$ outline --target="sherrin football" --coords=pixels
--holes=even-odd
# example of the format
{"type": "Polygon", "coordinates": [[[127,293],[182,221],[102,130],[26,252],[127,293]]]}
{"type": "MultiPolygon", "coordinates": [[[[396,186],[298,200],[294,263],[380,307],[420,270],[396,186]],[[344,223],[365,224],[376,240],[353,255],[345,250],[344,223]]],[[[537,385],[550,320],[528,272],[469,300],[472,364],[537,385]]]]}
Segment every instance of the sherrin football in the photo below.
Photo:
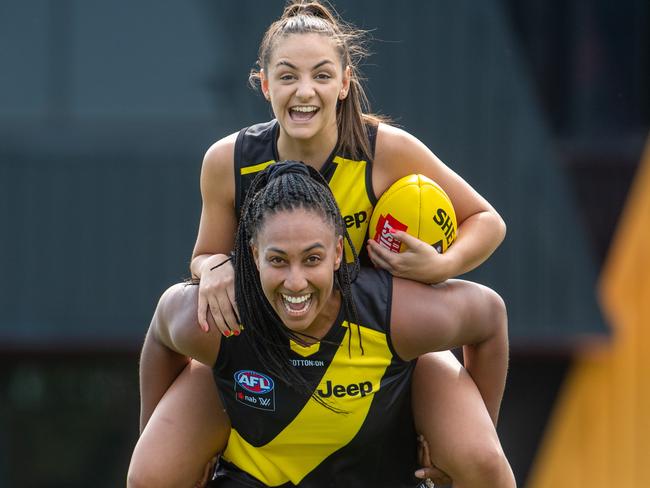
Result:
{"type": "Polygon", "coordinates": [[[406,247],[388,231],[392,229],[404,231],[433,246],[438,252],[444,253],[456,238],[457,223],[454,209],[450,199],[440,186],[426,176],[419,174],[411,174],[400,179],[387,189],[379,199],[373,211],[370,222],[369,235],[376,241],[393,252],[402,252],[406,247]]]}

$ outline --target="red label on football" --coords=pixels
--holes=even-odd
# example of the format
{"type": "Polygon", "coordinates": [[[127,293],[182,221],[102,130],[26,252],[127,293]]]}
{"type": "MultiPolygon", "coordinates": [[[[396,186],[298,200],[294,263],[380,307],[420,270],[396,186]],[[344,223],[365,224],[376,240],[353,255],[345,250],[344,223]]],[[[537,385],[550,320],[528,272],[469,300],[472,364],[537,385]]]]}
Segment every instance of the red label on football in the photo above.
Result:
{"type": "Polygon", "coordinates": [[[381,215],[377,223],[373,239],[381,245],[392,252],[399,253],[400,251],[401,241],[395,238],[393,234],[389,231],[392,229],[402,231],[407,231],[408,226],[397,220],[390,213],[386,215],[381,215]]]}

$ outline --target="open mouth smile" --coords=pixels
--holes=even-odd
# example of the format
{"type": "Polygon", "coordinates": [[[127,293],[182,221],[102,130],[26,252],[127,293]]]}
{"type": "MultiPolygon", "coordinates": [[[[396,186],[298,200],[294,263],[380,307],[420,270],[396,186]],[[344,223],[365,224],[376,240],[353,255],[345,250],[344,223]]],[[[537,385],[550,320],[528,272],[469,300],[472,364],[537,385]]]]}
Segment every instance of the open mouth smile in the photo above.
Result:
{"type": "Polygon", "coordinates": [[[312,300],[312,293],[297,296],[281,293],[283,305],[286,312],[291,316],[298,316],[302,315],[307,311],[311,304],[312,300]]]}
{"type": "Polygon", "coordinates": [[[309,105],[307,106],[295,106],[290,108],[289,111],[290,116],[293,121],[301,122],[302,121],[307,121],[314,117],[314,115],[319,111],[319,107],[309,105]]]}

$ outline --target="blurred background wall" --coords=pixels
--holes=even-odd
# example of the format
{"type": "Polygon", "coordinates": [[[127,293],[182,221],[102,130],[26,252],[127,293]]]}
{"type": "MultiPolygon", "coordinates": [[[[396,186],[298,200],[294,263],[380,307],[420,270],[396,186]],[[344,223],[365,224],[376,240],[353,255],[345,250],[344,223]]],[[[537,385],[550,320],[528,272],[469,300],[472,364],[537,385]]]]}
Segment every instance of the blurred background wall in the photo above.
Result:
{"type": "MultiPolygon", "coordinates": [[[[182,2],[69,0],[0,0],[0,225],[0,475],[0,487],[122,486],[138,429],[137,354],[158,296],[167,286],[186,277],[200,210],[198,179],[203,152],[218,138],[272,115],[263,98],[246,85],[264,28],[281,13],[284,2],[196,0],[182,2]]],[[[630,186],[636,172],[650,124],[650,4],[642,0],[517,1],[513,0],[407,2],[338,0],[335,5],[344,18],[372,32],[372,56],[363,69],[374,108],[417,136],[493,203],[508,223],[508,238],[491,259],[468,277],[494,287],[508,302],[512,347],[511,373],[498,429],[521,486],[595,486],[586,474],[593,458],[582,459],[571,478],[560,461],[577,446],[598,444],[597,459],[609,462],[608,448],[627,453],[639,461],[625,466],[636,473],[620,486],[645,486],[643,443],[638,440],[637,425],[648,395],[612,390],[611,406],[602,414],[615,433],[622,417],[631,433],[621,440],[607,433],[592,439],[590,429],[567,428],[586,410],[597,400],[588,396],[572,402],[576,373],[587,351],[617,349],[611,316],[599,303],[596,284],[630,186]],[[546,481],[540,474],[553,470],[559,478],[546,481]],[[613,405],[628,406],[622,416],[613,405]]],[[[637,273],[624,280],[632,291],[650,265],[642,259],[632,261],[637,273]]],[[[625,369],[646,371],[643,353],[630,358],[625,369]]],[[[640,381],[628,386],[635,393],[649,389],[640,381]]],[[[642,223],[650,221],[648,211],[635,211],[642,223]]],[[[603,368],[625,372],[616,362],[603,368]]],[[[598,392],[598,377],[587,374],[598,392]]],[[[620,468],[612,464],[605,472],[613,474],[620,468]]]]}

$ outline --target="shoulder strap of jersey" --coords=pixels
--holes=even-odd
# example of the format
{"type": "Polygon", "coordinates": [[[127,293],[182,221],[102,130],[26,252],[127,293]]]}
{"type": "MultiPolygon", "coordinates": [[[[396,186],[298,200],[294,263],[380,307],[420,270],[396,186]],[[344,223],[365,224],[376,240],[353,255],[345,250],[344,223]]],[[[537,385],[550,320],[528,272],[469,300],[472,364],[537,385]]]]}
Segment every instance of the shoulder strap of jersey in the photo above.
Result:
{"type": "Polygon", "coordinates": [[[387,344],[396,362],[404,362],[394,349],[391,334],[391,321],[393,286],[393,276],[388,272],[382,269],[364,266],[360,268],[359,272],[353,282],[351,288],[358,321],[366,329],[371,329],[385,335],[387,344]]]}
{"type": "Polygon", "coordinates": [[[378,124],[366,123],[366,129],[368,136],[371,154],[366,155],[367,164],[366,167],[366,188],[368,196],[373,206],[376,204],[378,198],[375,193],[372,183],[372,173],[376,147],[376,142],[378,130],[378,124]]]}
{"type": "Polygon", "coordinates": [[[278,125],[275,119],[268,122],[256,124],[242,129],[238,134],[235,144],[234,157],[235,189],[235,209],[238,219],[249,186],[257,172],[262,169],[260,166],[266,166],[275,160],[274,147],[275,149],[274,139],[277,135],[278,125]]]}
{"type": "Polygon", "coordinates": [[[361,267],[356,277],[352,283],[352,292],[359,321],[365,326],[380,331],[388,333],[391,313],[392,291],[392,275],[383,269],[361,267]]]}

